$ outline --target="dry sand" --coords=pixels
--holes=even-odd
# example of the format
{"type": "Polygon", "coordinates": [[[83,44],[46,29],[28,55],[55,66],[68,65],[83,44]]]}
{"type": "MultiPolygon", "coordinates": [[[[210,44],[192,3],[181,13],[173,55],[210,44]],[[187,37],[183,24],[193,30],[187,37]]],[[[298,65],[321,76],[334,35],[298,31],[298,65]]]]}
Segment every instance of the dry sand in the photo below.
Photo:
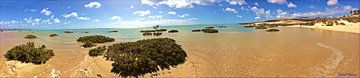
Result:
{"type": "Polygon", "coordinates": [[[338,31],[343,32],[358,33],[359,35],[360,31],[360,23],[346,23],[346,25],[342,25],[326,26],[321,26],[317,25],[311,26],[299,26],[301,25],[287,26],[290,27],[294,27],[305,28],[309,28],[319,30],[323,30],[338,31]]]}
{"type": "MultiPolygon", "coordinates": [[[[360,34],[337,32],[295,28],[290,28],[282,27],[279,32],[263,32],[266,30],[257,30],[254,32],[222,32],[215,34],[209,34],[198,32],[183,32],[171,34],[165,34],[159,37],[168,37],[173,38],[181,45],[188,55],[187,62],[169,70],[159,71],[156,77],[339,77],[339,74],[353,74],[360,75],[359,53],[360,51],[360,34]]],[[[45,64],[41,65],[25,64],[13,61],[7,61],[3,56],[9,49],[17,45],[27,42],[28,40],[24,39],[25,33],[17,32],[0,32],[0,65],[0,77],[49,77],[53,76],[68,77],[96,77],[100,75],[103,77],[117,77],[118,75],[111,73],[111,61],[106,61],[102,57],[92,58],[87,55],[88,49],[81,48],[79,43],[75,42],[75,38],[69,38],[69,41],[74,40],[74,42],[59,42],[55,38],[43,37],[33,40],[37,44],[44,44],[49,48],[53,48],[56,55],[45,64]]],[[[143,77],[152,77],[148,74],[143,77]]],[[[107,43],[103,45],[108,45],[113,43],[107,43]]],[[[123,41],[117,40],[117,42],[125,42],[123,41]]]]}

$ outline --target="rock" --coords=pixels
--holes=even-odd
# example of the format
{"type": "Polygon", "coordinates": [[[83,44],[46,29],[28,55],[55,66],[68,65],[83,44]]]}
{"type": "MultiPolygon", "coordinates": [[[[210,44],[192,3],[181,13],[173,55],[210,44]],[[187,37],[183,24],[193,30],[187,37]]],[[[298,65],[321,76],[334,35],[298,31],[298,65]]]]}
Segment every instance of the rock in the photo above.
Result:
{"type": "Polygon", "coordinates": [[[141,35],[146,36],[151,36],[153,34],[150,32],[145,32],[141,35]]]}
{"type": "Polygon", "coordinates": [[[167,29],[158,29],[155,31],[164,32],[162,31],[167,31],[167,29]]]}
{"type": "Polygon", "coordinates": [[[172,30],[168,31],[168,33],[176,33],[180,31],[177,30],[172,30]]]}
{"type": "Polygon", "coordinates": [[[270,29],[266,30],[266,32],[277,32],[281,30],[278,29],[270,29]]]}
{"type": "Polygon", "coordinates": [[[207,28],[215,28],[213,27],[204,27],[207,28]]]}
{"type": "Polygon", "coordinates": [[[199,29],[194,29],[196,30],[192,30],[192,32],[201,32],[201,30],[199,29]]]}
{"type": "Polygon", "coordinates": [[[29,39],[33,39],[38,38],[34,35],[27,35],[23,38],[29,39]]]}
{"type": "Polygon", "coordinates": [[[210,28],[206,28],[201,30],[205,33],[218,33],[218,30],[216,29],[210,28]]]}
{"type": "Polygon", "coordinates": [[[156,32],[156,30],[142,30],[139,32],[156,32]]]}
{"type": "Polygon", "coordinates": [[[64,31],[64,33],[73,33],[75,32],[69,31],[64,31]]]}
{"type": "Polygon", "coordinates": [[[255,29],[267,29],[267,27],[265,26],[256,26],[255,29]]]}
{"type": "Polygon", "coordinates": [[[109,33],[118,32],[117,30],[112,30],[114,31],[108,31],[109,33]]]}
{"type": "Polygon", "coordinates": [[[156,33],[152,33],[154,34],[152,35],[159,36],[163,34],[159,32],[155,32],[156,33]]]}
{"type": "Polygon", "coordinates": [[[59,36],[56,34],[51,34],[48,36],[52,37],[59,36]]]}

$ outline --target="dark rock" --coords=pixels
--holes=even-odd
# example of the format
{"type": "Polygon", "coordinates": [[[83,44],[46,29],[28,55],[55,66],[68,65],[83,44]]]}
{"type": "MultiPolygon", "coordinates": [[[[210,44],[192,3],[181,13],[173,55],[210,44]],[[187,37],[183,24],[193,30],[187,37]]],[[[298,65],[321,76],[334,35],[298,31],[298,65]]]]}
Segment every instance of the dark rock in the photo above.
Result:
{"type": "Polygon", "coordinates": [[[218,33],[218,30],[216,29],[210,28],[206,28],[201,30],[205,33],[218,33]]]}
{"type": "Polygon", "coordinates": [[[172,30],[168,31],[168,33],[176,33],[180,31],[177,30],[172,30]]]}
{"type": "Polygon", "coordinates": [[[146,36],[151,36],[153,34],[150,32],[145,32],[141,35],[146,36]]]}
{"type": "Polygon", "coordinates": [[[277,32],[281,30],[278,29],[269,29],[265,31],[269,32],[277,32]]]}
{"type": "Polygon", "coordinates": [[[38,38],[34,35],[27,35],[23,38],[29,39],[33,39],[38,38]]]}
{"type": "Polygon", "coordinates": [[[58,36],[58,34],[50,34],[49,37],[53,37],[58,36]]]}
{"type": "Polygon", "coordinates": [[[192,30],[192,32],[201,32],[201,30],[199,29],[194,29],[196,30],[192,30]]]}

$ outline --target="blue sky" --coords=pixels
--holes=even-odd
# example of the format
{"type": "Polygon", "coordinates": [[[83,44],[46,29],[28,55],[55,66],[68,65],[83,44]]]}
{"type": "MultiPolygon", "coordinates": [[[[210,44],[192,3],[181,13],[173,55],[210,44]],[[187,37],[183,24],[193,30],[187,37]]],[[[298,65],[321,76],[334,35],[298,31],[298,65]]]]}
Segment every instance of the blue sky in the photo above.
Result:
{"type": "Polygon", "coordinates": [[[178,25],[201,24],[235,24],[241,22],[246,22],[285,18],[310,17],[333,17],[346,15],[351,10],[358,9],[360,6],[360,0],[0,0],[0,27],[3,29],[19,28],[17,29],[60,29],[67,28],[65,29],[88,28],[133,28],[151,26],[159,24],[162,25],[178,25]]]}

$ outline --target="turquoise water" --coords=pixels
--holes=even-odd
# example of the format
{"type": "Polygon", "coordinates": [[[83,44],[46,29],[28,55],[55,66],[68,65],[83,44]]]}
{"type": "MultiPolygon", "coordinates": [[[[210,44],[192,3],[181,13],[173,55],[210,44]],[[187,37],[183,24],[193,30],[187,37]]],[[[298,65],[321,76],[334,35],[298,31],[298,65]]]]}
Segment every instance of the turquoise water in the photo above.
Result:
{"type": "MultiPolygon", "coordinates": [[[[117,39],[138,39],[142,37],[142,33],[139,32],[140,30],[153,29],[152,27],[147,27],[145,28],[133,28],[129,29],[119,28],[103,28],[85,29],[67,29],[49,30],[22,30],[22,32],[27,32],[35,34],[41,36],[47,36],[50,34],[57,34],[61,36],[62,35],[69,35],[69,34],[63,32],[66,31],[71,31],[75,33],[70,34],[76,37],[88,35],[92,35],[96,34],[101,35],[110,36],[117,39]],[[112,30],[116,30],[120,32],[110,33],[107,31],[112,31],[112,30]],[[90,32],[88,33],[82,33],[84,32],[90,32]]],[[[242,26],[238,24],[225,24],[223,25],[187,25],[169,26],[160,26],[159,29],[163,29],[171,30],[173,29],[178,30],[181,32],[190,32],[195,29],[202,29],[206,27],[212,26],[219,30],[219,32],[251,32],[255,29],[251,28],[245,28],[242,26]],[[216,26],[228,26],[225,28],[220,28],[216,26]]]]}

